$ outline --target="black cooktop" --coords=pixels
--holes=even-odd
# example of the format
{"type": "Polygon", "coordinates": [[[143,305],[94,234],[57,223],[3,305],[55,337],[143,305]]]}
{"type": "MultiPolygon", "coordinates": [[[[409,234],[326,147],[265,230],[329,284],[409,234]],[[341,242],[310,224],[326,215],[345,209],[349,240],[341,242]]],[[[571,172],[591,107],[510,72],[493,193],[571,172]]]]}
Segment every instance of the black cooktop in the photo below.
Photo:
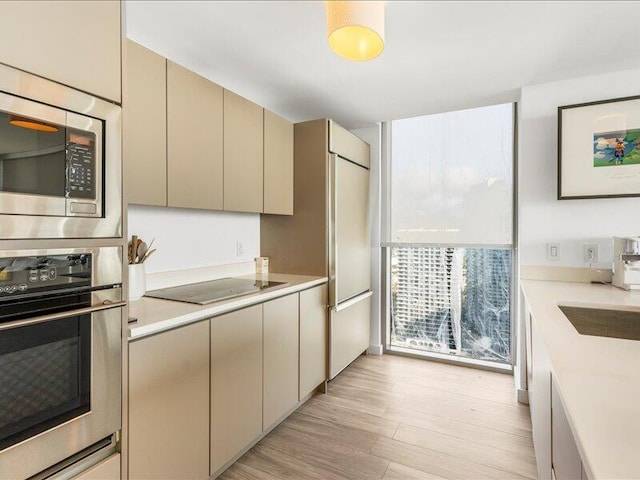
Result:
{"type": "Polygon", "coordinates": [[[185,302],[194,304],[205,305],[218,301],[258,292],[277,287],[289,285],[285,282],[264,281],[248,279],[232,278],[221,279],[190,284],[155,290],[147,292],[144,296],[162,299],[185,302]]]}

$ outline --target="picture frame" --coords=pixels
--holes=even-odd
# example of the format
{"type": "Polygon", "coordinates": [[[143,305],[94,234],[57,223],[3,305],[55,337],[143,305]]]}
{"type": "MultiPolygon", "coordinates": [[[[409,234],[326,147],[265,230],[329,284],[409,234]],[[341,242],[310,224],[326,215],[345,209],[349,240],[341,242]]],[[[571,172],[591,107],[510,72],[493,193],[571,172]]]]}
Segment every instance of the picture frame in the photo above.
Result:
{"type": "Polygon", "coordinates": [[[640,95],[558,107],[558,183],[557,200],[629,197],[640,196],[640,95]]]}

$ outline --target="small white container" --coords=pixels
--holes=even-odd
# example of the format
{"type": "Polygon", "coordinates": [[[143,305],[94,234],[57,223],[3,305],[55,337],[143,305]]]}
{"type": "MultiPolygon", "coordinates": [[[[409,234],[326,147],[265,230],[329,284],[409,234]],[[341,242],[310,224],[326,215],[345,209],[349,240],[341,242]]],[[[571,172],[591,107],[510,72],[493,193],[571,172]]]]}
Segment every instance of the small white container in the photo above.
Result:
{"type": "Polygon", "coordinates": [[[267,257],[257,257],[255,258],[256,266],[256,273],[259,274],[264,274],[268,273],[269,269],[269,258],[267,257]]]}
{"type": "Polygon", "coordinates": [[[140,299],[146,292],[146,277],[144,264],[128,264],[129,282],[129,301],[140,299]]]}

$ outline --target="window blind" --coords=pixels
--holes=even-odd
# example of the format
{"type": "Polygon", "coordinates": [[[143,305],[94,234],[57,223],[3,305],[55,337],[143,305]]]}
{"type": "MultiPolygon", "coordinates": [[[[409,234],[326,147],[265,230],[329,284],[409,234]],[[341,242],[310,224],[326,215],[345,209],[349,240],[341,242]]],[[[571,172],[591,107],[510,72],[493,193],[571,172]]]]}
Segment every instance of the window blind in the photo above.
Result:
{"type": "Polygon", "coordinates": [[[474,246],[511,245],[513,240],[513,190],[514,104],[503,104],[494,106],[390,121],[390,136],[389,200],[386,238],[382,246],[413,245],[459,245],[474,246]]]}

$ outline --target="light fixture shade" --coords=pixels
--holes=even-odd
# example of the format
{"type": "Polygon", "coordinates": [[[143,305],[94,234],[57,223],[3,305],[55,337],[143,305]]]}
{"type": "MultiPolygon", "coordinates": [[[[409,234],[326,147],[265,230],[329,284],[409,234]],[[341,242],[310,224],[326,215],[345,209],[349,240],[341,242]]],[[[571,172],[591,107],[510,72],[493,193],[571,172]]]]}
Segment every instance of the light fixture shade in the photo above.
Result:
{"type": "Polygon", "coordinates": [[[332,50],[341,57],[354,61],[363,61],[370,60],[381,54],[384,48],[384,1],[356,1],[326,0],[327,14],[327,26],[328,42],[332,50]]]}

